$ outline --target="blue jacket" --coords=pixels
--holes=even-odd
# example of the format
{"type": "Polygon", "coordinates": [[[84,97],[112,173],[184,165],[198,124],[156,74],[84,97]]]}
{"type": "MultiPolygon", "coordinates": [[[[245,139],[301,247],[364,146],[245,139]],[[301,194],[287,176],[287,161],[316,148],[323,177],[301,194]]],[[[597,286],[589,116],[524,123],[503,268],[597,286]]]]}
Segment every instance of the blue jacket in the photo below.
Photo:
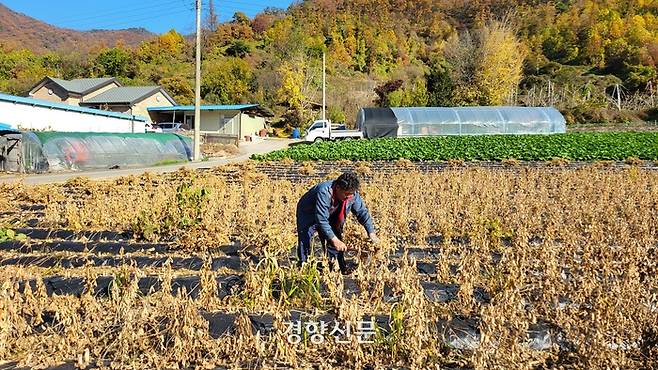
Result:
{"type": "MultiPolygon", "coordinates": [[[[330,211],[332,204],[332,188],[333,180],[329,180],[318,184],[311,188],[307,193],[302,196],[297,205],[297,228],[298,232],[304,232],[315,224],[319,232],[324,238],[331,239],[336,236],[329,222],[330,211]]],[[[346,216],[350,211],[356,216],[359,223],[364,226],[368,233],[375,233],[373,220],[370,214],[358,192],[355,192],[351,200],[347,201],[345,212],[346,216]]]]}

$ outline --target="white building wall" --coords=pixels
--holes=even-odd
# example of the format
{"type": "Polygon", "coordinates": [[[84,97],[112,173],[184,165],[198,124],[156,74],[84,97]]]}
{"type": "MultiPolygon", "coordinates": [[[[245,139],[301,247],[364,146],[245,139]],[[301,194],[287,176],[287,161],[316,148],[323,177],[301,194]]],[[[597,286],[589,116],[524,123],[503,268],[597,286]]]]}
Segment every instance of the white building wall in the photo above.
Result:
{"type": "Polygon", "coordinates": [[[244,136],[251,135],[257,136],[261,129],[265,128],[265,117],[251,116],[244,113],[240,115],[241,131],[240,136],[241,140],[244,140],[244,136]]]}
{"type": "Polygon", "coordinates": [[[238,136],[239,118],[240,111],[236,110],[227,110],[225,111],[201,111],[201,131],[204,133],[208,133],[226,135],[233,135],[238,136]]]}
{"type": "Polygon", "coordinates": [[[34,106],[4,101],[0,101],[0,122],[8,124],[18,129],[25,130],[55,131],[70,132],[88,132],[141,133],[145,132],[145,122],[139,121],[133,121],[117,118],[72,111],[66,111],[58,109],[34,106]]]}

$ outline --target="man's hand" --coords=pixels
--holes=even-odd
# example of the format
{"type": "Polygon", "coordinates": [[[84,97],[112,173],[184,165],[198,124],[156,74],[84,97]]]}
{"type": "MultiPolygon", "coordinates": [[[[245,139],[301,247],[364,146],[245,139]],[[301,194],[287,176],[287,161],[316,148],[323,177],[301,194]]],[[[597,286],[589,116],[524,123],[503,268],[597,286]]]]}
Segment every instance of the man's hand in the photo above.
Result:
{"type": "Polygon", "coordinates": [[[346,244],[336,237],[334,237],[331,241],[334,247],[337,251],[342,252],[347,251],[348,248],[346,244]]]}
{"type": "Polygon", "coordinates": [[[369,236],[370,241],[374,244],[378,244],[380,241],[380,240],[375,233],[370,233],[369,236]]]}

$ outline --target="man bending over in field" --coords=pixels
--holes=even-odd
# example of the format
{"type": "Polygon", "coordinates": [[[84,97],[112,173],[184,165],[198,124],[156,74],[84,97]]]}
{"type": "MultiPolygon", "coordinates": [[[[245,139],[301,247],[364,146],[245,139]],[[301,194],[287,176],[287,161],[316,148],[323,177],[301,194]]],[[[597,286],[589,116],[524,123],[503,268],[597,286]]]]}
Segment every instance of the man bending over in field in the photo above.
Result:
{"type": "Polygon", "coordinates": [[[296,216],[298,241],[297,252],[300,265],[307,260],[311,250],[311,239],[316,230],[331,262],[337,260],[342,273],[347,275],[347,269],[345,264],[344,253],[348,248],[342,240],[343,228],[347,214],[351,211],[357,218],[360,224],[364,226],[372,242],[377,243],[379,240],[376,235],[372,218],[362,199],[358,193],[359,187],[359,180],[356,174],[348,172],[341,175],[335,180],[326,181],[316,185],[301,197],[297,205],[296,216]]]}

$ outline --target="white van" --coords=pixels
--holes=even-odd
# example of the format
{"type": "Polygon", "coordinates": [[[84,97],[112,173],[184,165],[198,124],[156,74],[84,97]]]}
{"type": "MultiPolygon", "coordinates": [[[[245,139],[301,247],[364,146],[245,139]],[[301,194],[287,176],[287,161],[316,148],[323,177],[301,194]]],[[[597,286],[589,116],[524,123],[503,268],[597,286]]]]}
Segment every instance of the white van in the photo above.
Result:
{"type": "Polygon", "coordinates": [[[158,123],[157,126],[161,129],[163,133],[174,133],[184,131],[182,127],[183,123],[167,122],[165,123],[158,123]]]}
{"type": "Polygon", "coordinates": [[[154,125],[154,124],[147,122],[145,124],[145,132],[150,133],[148,132],[155,133],[161,133],[164,131],[159,127],[154,125]]]}

